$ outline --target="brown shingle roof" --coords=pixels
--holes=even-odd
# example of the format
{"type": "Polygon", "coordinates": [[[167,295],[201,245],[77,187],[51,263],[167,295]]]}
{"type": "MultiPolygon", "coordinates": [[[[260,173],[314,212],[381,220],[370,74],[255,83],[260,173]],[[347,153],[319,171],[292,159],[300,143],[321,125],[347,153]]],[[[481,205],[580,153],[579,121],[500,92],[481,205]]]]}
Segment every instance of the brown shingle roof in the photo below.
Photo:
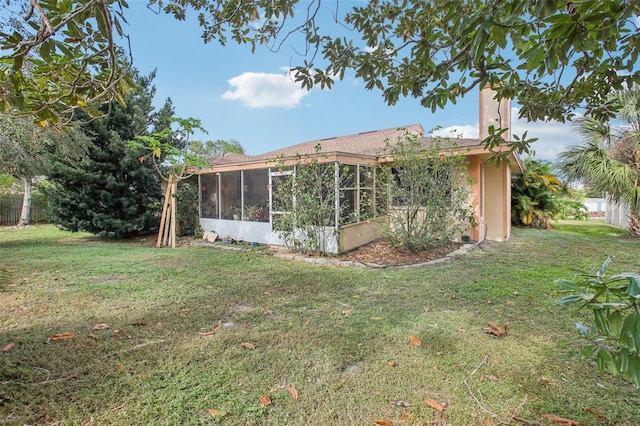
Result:
{"type": "Polygon", "coordinates": [[[261,161],[273,160],[279,157],[294,157],[298,155],[316,154],[316,145],[320,145],[322,154],[337,153],[376,157],[390,155],[389,145],[393,146],[402,137],[408,132],[419,137],[419,141],[427,148],[432,147],[435,139],[441,149],[460,148],[472,148],[481,146],[481,141],[477,139],[465,139],[457,138],[453,139],[424,137],[423,127],[419,124],[397,127],[348,135],[309,141],[254,156],[231,153],[222,156],[212,157],[208,159],[211,166],[221,166],[261,161]]]}

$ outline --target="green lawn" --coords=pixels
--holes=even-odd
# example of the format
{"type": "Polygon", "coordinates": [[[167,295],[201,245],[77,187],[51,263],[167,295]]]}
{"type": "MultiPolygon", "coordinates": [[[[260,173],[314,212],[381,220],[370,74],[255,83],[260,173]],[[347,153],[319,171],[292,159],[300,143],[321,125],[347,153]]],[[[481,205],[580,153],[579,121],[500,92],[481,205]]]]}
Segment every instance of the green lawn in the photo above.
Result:
{"type": "Polygon", "coordinates": [[[372,425],[378,418],[399,425],[441,425],[525,424],[512,416],[537,424],[552,425],[544,416],[550,414],[590,425],[637,425],[640,418],[640,394],[627,379],[598,373],[594,360],[581,358],[573,323],[588,316],[556,306],[555,278],[572,278],[573,268],[596,268],[609,255],[615,255],[610,272],[639,271],[640,243],[628,237],[626,232],[597,223],[570,222],[559,225],[552,231],[514,229],[512,240],[472,251],[448,265],[411,270],[368,270],[319,266],[277,259],[265,254],[229,252],[205,247],[155,248],[152,243],[104,241],[84,234],[68,234],[46,225],[22,230],[0,229],[0,393],[0,424],[127,425],[262,424],[285,425],[372,425]],[[490,322],[509,327],[506,337],[497,337],[481,331],[490,322]],[[420,338],[421,347],[411,342],[409,336],[420,338]],[[442,412],[432,407],[434,401],[442,405],[442,412]]]}

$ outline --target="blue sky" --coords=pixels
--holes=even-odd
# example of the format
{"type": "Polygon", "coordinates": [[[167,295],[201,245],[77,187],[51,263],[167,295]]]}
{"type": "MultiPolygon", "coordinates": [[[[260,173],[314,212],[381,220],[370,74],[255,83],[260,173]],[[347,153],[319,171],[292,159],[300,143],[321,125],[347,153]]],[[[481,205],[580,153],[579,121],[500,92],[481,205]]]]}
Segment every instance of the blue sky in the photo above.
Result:
{"type": "MultiPolygon", "coordinates": [[[[457,103],[435,113],[421,106],[417,99],[405,99],[393,106],[386,105],[380,91],[367,91],[362,82],[350,76],[336,83],[330,91],[315,88],[310,91],[300,89],[286,73],[289,66],[303,62],[290,46],[285,46],[277,53],[258,49],[252,54],[249,46],[240,46],[231,41],[223,48],[216,41],[205,45],[200,37],[201,31],[195,16],[188,16],[184,22],[162,14],[155,14],[147,8],[145,0],[132,0],[125,11],[135,67],[145,75],[157,68],[155,105],[159,108],[169,96],[172,100],[177,116],[200,118],[208,134],[194,137],[202,140],[235,139],[244,147],[247,154],[254,155],[302,142],[343,135],[420,123],[427,132],[437,127],[455,129],[466,137],[478,137],[478,95],[470,93],[457,103]]],[[[574,135],[572,125],[552,122],[525,123],[517,119],[517,102],[513,103],[512,132],[519,135],[528,130],[528,136],[540,139],[532,145],[538,159],[553,160],[566,146],[579,144],[580,140],[574,135]]],[[[343,7],[350,2],[342,2],[343,7]]]]}

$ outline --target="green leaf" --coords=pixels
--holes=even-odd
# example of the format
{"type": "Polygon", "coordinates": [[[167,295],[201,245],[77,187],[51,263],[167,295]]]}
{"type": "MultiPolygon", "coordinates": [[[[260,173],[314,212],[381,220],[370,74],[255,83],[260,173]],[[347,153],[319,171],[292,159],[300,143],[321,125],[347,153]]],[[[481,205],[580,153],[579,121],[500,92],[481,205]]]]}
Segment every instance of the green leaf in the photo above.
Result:
{"type": "Polygon", "coordinates": [[[617,366],[613,358],[609,352],[603,349],[600,349],[596,356],[597,365],[600,372],[605,372],[606,369],[613,375],[617,375],[617,366]]]}
{"type": "Polygon", "coordinates": [[[631,355],[629,358],[629,362],[628,366],[627,375],[632,381],[636,387],[636,388],[640,388],[640,355],[631,355]]]}
{"type": "Polygon", "coordinates": [[[618,371],[624,374],[628,372],[630,358],[630,354],[628,349],[626,348],[622,348],[621,350],[615,357],[617,365],[618,371]]]}
{"type": "Polygon", "coordinates": [[[586,358],[592,355],[595,349],[593,345],[586,345],[581,348],[581,355],[586,358]]]}
{"type": "Polygon", "coordinates": [[[622,331],[622,327],[623,323],[622,319],[622,315],[618,310],[613,310],[609,315],[608,321],[611,332],[613,336],[619,337],[622,331]]]}
{"type": "Polygon", "coordinates": [[[600,333],[606,336],[610,335],[611,332],[605,310],[598,309],[593,310],[595,323],[597,328],[600,333]]]}
{"type": "Polygon", "coordinates": [[[609,265],[613,259],[613,256],[609,256],[603,263],[601,267],[599,277],[604,277],[604,276],[609,265]]]}
{"type": "Polygon", "coordinates": [[[640,354],[640,314],[634,312],[626,317],[623,324],[620,337],[621,343],[632,351],[636,352],[636,354],[640,354]]]}
{"type": "Polygon", "coordinates": [[[565,279],[558,279],[554,281],[554,282],[558,287],[561,291],[565,291],[578,292],[582,290],[582,287],[572,281],[565,279]]]}

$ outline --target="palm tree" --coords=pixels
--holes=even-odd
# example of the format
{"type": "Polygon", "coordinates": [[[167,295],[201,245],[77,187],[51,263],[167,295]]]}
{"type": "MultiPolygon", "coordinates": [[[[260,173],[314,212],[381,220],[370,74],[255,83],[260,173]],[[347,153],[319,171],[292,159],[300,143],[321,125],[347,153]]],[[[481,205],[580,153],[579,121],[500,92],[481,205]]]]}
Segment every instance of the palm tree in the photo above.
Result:
{"type": "Polygon", "coordinates": [[[616,202],[626,202],[630,205],[629,229],[633,235],[640,236],[640,87],[635,87],[614,93],[609,101],[617,106],[619,126],[613,127],[611,123],[604,123],[589,117],[580,118],[577,123],[577,131],[586,144],[580,146],[574,146],[560,154],[559,168],[568,179],[583,181],[593,188],[606,193],[616,202]]]}

